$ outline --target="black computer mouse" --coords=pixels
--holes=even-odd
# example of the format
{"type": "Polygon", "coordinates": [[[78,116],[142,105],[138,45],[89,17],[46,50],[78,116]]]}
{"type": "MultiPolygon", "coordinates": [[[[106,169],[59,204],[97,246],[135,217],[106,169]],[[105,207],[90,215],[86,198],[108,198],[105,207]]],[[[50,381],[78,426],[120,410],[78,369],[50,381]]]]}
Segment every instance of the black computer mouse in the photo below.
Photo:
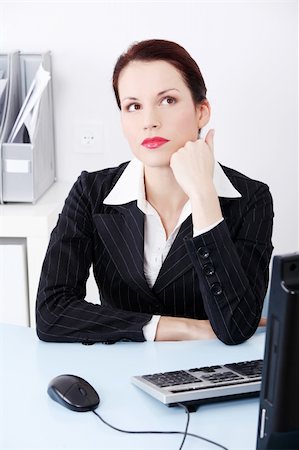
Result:
{"type": "Polygon", "coordinates": [[[47,392],[51,398],[67,408],[78,412],[91,411],[96,409],[99,404],[100,400],[98,393],[95,390],[87,381],[75,375],[63,374],[52,379],[48,386],[47,392]]]}

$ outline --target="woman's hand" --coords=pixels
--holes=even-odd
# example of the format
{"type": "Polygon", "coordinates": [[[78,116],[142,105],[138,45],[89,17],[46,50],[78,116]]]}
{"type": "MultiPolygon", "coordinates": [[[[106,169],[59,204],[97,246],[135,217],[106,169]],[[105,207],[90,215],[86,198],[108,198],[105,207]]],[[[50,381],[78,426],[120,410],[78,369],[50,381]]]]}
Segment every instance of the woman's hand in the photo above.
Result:
{"type": "Polygon", "coordinates": [[[214,147],[213,142],[214,130],[209,130],[205,139],[199,139],[194,142],[188,141],[185,145],[172,155],[170,163],[170,166],[178,183],[190,199],[194,196],[201,192],[205,192],[207,188],[211,188],[213,185],[214,161],[214,147]]]}
{"type": "Polygon", "coordinates": [[[155,340],[158,341],[169,341],[192,340],[208,339],[217,338],[210,324],[209,320],[201,320],[177,317],[162,316],[158,323],[155,340]]]}
{"type": "Polygon", "coordinates": [[[192,207],[192,218],[194,228],[200,230],[210,226],[220,221],[222,217],[222,214],[217,193],[213,181],[214,166],[215,162],[214,156],[213,143],[214,130],[209,130],[206,136],[205,140],[199,139],[194,142],[188,142],[180,149],[172,155],[170,162],[170,166],[178,183],[190,199],[192,207]]]}
{"type": "MultiPolygon", "coordinates": [[[[158,341],[171,341],[190,340],[213,339],[217,337],[212,328],[209,320],[202,320],[178,317],[162,316],[158,323],[155,340],[158,341]]],[[[265,318],[261,318],[258,326],[261,327],[266,326],[267,321],[265,318]]]]}

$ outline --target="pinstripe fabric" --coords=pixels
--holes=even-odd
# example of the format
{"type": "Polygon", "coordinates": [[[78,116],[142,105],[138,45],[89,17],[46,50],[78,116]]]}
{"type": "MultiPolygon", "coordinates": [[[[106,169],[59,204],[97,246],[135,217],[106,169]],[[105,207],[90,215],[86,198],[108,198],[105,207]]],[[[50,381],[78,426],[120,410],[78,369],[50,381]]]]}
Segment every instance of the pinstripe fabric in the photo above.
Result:
{"type": "Polygon", "coordinates": [[[231,169],[223,167],[225,173],[243,197],[232,199],[220,198],[221,209],[225,220],[208,232],[193,238],[191,215],[183,223],[151,290],[147,283],[143,271],[143,231],[144,215],[133,201],[123,205],[113,206],[104,205],[103,200],[114,186],[127,164],[123,163],[118,167],[91,173],[83,172],[71,190],[51,237],[41,273],[36,306],[37,333],[41,340],[69,342],[92,342],[115,341],[122,339],[144,341],[142,329],[154,314],[209,319],[217,336],[226,344],[237,344],[249,338],[257,328],[268,283],[268,266],[273,248],[271,242],[273,215],[272,200],[268,187],[231,169]],[[85,286],[92,263],[102,305],[91,304],[85,301],[85,286]]]}

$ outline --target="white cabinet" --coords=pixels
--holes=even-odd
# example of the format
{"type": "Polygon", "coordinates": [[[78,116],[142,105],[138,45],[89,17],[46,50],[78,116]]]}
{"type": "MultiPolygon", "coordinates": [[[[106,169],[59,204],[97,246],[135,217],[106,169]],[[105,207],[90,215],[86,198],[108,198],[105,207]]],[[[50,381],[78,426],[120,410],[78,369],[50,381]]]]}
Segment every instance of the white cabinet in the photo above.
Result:
{"type": "Polygon", "coordinates": [[[29,306],[28,285],[27,268],[26,245],[26,240],[21,238],[9,239],[11,238],[0,238],[0,322],[18,325],[29,326],[29,306]]]}
{"type": "Polygon", "coordinates": [[[0,302],[4,304],[2,296],[9,295],[10,301],[3,306],[2,316],[9,317],[9,321],[17,321],[25,317],[27,312],[27,325],[35,326],[35,302],[42,265],[48,244],[51,232],[57,221],[58,217],[70,188],[68,183],[57,182],[34,204],[10,204],[0,205],[0,237],[3,243],[5,239],[11,242],[16,238],[21,238],[16,246],[1,246],[1,259],[4,258],[1,268],[0,293],[0,302]]]}

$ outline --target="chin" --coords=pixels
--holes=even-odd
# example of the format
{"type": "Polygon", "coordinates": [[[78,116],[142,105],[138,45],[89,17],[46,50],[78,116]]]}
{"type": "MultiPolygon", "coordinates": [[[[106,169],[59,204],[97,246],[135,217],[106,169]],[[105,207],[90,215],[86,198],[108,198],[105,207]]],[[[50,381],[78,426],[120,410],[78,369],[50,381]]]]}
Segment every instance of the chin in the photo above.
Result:
{"type": "Polygon", "coordinates": [[[170,156],[168,155],[161,155],[155,154],[151,153],[153,154],[146,155],[141,158],[137,156],[143,163],[145,165],[149,167],[169,167],[170,165],[170,156]]]}
{"type": "Polygon", "coordinates": [[[140,149],[136,152],[133,152],[135,157],[140,160],[143,164],[149,167],[169,167],[170,165],[170,161],[171,157],[174,152],[164,151],[161,149],[150,150],[140,149]]]}

